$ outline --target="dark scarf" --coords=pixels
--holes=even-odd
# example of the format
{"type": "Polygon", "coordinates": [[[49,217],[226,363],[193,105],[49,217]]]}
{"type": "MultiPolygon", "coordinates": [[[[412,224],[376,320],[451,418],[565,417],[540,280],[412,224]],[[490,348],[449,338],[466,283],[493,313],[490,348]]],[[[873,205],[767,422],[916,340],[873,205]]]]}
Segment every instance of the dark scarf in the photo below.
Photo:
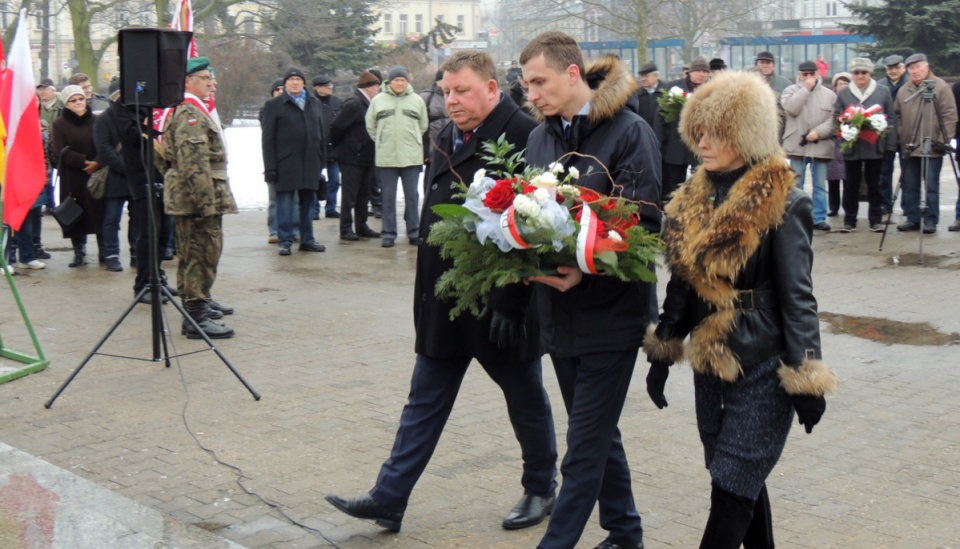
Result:
{"type": "Polygon", "coordinates": [[[76,126],[83,126],[87,124],[93,116],[92,111],[88,108],[84,114],[79,116],[69,109],[65,107],[61,112],[61,116],[67,120],[67,121],[76,126]]]}
{"type": "Polygon", "coordinates": [[[707,177],[716,187],[714,198],[714,208],[718,207],[725,202],[733,185],[750,169],[751,165],[746,165],[731,171],[719,172],[705,171],[707,177]]]}

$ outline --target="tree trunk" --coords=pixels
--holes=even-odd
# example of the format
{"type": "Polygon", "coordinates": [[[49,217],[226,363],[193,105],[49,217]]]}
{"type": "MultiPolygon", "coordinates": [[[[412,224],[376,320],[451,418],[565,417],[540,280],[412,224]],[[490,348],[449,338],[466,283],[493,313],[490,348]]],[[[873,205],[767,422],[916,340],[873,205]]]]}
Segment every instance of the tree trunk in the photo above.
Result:
{"type": "Polygon", "coordinates": [[[99,62],[100,58],[93,47],[90,34],[90,15],[86,0],[67,0],[67,4],[71,18],[71,25],[74,41],[74,49],[78,66],[76,72],[81,72],[89,76],[95,90],[97,86],[99,62]]]}

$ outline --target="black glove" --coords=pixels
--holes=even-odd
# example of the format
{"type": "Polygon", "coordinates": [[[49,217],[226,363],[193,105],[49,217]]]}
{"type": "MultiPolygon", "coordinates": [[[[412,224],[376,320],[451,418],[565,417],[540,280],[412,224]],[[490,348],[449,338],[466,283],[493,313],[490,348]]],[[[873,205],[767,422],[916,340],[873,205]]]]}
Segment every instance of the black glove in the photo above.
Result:
{"type": "Polygon", "coordinates": [[[814,427],[820,420],[826,409],[826,401],[824,396],[802,395],[791,395],[792,402],[797,413],[799,423],[805,427],[806,433],[811,433],[814,427]]]}
{"type": "Polygon", "coordinates": [[[270,183],[276,183],[278,178],[277,170],[266,170],[264,173],[265,182],[270,183]]]}
{"type": "Polygon", "coordinates": [[[668,406],[668,402],[665,398],[664,393],[665,384],[669,375],[669,364],[666,362],[652,362],[646,378],[647,392],[654,404],[660,409],[668,406]]]}
{"type": "Polygon", "coordinates": [[[479,316],[480,319],[490,318],[490,324],[488,336],[490,342],[501,349],[506,349],[514,347],[518,345],[526,338],[525,315],[521,314],[519,318],[511,318],[502,314],[486,305],[479,316]]]}

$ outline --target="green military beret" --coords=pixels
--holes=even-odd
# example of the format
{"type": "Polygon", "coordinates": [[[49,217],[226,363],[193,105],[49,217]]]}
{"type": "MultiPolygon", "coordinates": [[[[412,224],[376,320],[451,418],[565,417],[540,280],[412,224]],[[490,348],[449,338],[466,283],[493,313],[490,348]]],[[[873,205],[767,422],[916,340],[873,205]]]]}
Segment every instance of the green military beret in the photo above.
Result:
{"type": "Polygon", "coordinates": [[[204,70],[210,70],[210,59],[207,57],[195,57],[187,60],[186,69],[186,74],[189,75],[204,70]]]}

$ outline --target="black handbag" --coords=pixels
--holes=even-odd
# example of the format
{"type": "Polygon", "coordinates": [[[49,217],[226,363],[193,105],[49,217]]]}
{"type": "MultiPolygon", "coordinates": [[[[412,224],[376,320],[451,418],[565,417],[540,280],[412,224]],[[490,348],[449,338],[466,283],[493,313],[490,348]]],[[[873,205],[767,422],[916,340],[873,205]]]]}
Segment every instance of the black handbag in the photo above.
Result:
{"type": "Polygon", "coordinates": [[[54,217],[65,233],[70,232],[80,221],[84,212],[81,207],[70,194],[59,205],[54,208],[53,213],[54,217]]]}

